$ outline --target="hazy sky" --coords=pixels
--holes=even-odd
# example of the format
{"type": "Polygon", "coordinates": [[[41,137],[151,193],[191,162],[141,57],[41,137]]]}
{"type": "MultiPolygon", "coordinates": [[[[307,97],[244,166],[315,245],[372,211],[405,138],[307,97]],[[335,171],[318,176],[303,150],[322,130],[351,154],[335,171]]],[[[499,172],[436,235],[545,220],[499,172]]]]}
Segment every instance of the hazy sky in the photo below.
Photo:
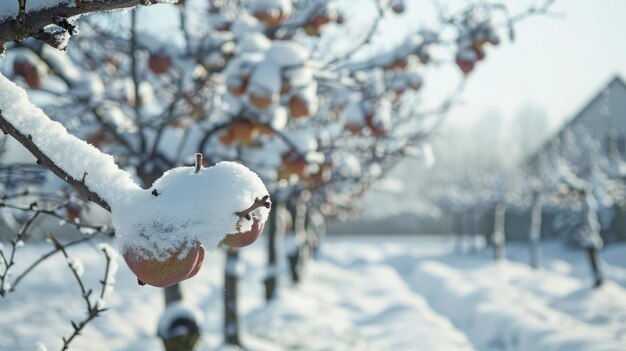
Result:
{"type": "MultiPolygon", "coordinates": [[[[616,74],[626,78],[626,0],[557,0],[551,10],[563,15],[559,17],[537,16],[525,20],[516,26],[516,39],[514,44],[505,39],[499,47],[487,49],[487,62],[479,64],[471,74],[463,94],[464,105],[455,110],[450,117],[450,123],[460,123],[469,122],[487,113],[497,113],[508,119],[516,118],[522,108],[528,105],[544,110],[549,117],[551,126],[556,126],[572,116],[586,101],[616,74]]],[[[398,33],[435,23],[436,15],[433,4],[437,3],[450,7],[466,4],[467,0],[407,0],[407,12],[402,16],[391,15],[382,28],[382,34],[378,36],[379,42],[390,48],[398,44],[398,33]]],[[[428,73],[424,93],[425,98],[435,100],[442,97],[453,88],[461,75],[456,67],[447,67],[428,73]]],[[[371,23],[374,12],[373,1],[358,0],[358,8],[354,7],[356,0],[339,0],[345,4],[351,21],[366,26],[371,23]]],[[[514,14],[534,3],[542,3],[542,0],[503,0],[514,14]]],[[[174,18],[160,17],[160,32],[174,18]]],[[[159,13],[156,6],[145,14],[159,13]]],[[[353,43],[356,38],[350,37],[346,43],[353,43]]]]}
{"type": "Polygon", "coordinates": [[[450,123],[457,123],[465,119],[470,121],[489,112],[498,112],[505,118],[517,118],[521,108],[528,105],[545,110],[550,119],[550,125],[555,126],[570,118],[601,88],[617,73],[626,79],[626,0],[557,0],[552,10],[564,14],[561,18],[539,16],[525,20],[517,26],[517,37],[514,44],[506,41],[499,47],[488,51],[488,61],[478,66],[471,76],[463,94],[465,105],[455,110],[450,119],[450,123]]]}

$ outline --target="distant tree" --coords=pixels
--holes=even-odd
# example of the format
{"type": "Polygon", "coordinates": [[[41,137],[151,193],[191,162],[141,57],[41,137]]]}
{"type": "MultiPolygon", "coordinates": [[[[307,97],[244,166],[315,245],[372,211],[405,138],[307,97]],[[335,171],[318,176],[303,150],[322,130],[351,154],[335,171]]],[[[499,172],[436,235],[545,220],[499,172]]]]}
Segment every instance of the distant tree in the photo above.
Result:
{"type": "MultiPolygon", "coordinates": [[[[0,99],[0,126],[62,180],[77,189],[81,203],[93,202],[113,214],[119,239],[128,240],[128,225],[172,237],[170,233],[197,226],[215,235],[199,238],[183,236],[172,246],[164,246],[164,261],[147,246],[143,255],[122,244],[123,257],[141,282],[164,287],[168,307],[183,297],[177,282],[197,274],[204,254],[203,245],[228,247],[224,278],[228,288],[224,304],[233,308],[225,313],[225,332],[225,342],[239,344],[236,304],[237,279],[236,275],[237,249],[252,243],[261,233],[271,200],[276,200],[275,206],[291,208],[296,262],[303,262],[314,242],[308,231],[313,204],[327,208],[320,213],[342,220],[355,211],[357,200],[389,169],[430,136],[454,102],[454,95],[435,110],[422,110],[418,94],[424,82],[422,70],[450,61],[467,76],[484,57],[486,47],[500,43],[499,29],[513,30],[513,24],[530,14],[547,12],[550,2],[513,17],[500,5],[483,2],[469,3],[458,13],[440,13],[439,28],[406,33],[403,43],[394,50],[382,51],[371,45],[384,19],[402,15],[407,5],[402,0],[376,1],[377,17],[349,48],[333,46],[333,35],[348,35],[352,16],[339,11],[332,1],[296,1],[282,0],[247,2],[205,1],[185,1],[166,7],[170,17],[179,18],[176,40],[166,41],[140,29],[138,9],[109,23],[96,16],[80,20],[81,33],[70,42],[67,56],[50,49],[32,24],[27,34],[43,40],[25,40],[11,45],[3,64],[5,73],[25,88],[52,118],[68,128],[72,136],[29,102],[23,92],[2,76],[1,88],[13,98],[0,99]],[[162,262],[176,262],[182,273],[145,281],[162,262]],[[218,163],[224,160],[241,162],[260,176],[268,190],[245,169],[218,163]],[[188,216],[177,222],[166,215],[198,211],[198,207],[213,215],[188,216]],[[128,217],[135,211],[151,223],[137,223],[128,217]],[[206,179],[206,183],[189,188],[196,179],[206,179]],[[183,260],[172,260],[188,251],[183,260]],[[187,165],[184,171],[174,167],[187,165]]],[[[166,348],[179,349],[193,344],[199,330],[195,320],[164,319],[184,326],[189,333],[187,341],[168,343],[168,326],[161,328],[166,348]]],[[[103,5],[97,11],[137,3],[132,1],[93,1],[76,5],[76,10],[87,11],[86,4],[103,5]]],[[[75,33],[68,18],[73,12],[63,16],[55,39],[75,33]]],[[[15,14],[15,22],[31,23],[39,13],[15,14]]],[[[138,235],[158,248],[167,243],[146,234],[138,235]]],[[[45,9],[47,16],[65,6],[60,3],[45,9]]],[[[269,275],[277,273],[276,261],[270,261],[269,275]]],[[[269,229],[286,231],[270,221],[269,229]]],[[[276,284],[267,282],[269,297],[276,284]]]]}

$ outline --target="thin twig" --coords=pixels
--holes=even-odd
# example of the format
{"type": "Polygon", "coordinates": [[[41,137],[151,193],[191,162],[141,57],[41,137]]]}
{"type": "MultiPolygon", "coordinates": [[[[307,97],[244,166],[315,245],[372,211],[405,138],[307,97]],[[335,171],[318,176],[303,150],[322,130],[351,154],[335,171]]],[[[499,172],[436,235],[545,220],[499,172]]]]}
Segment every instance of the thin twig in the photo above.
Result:
{"type": "MultiPolygon", "coordinates": [[[[67,338],[62,336],[63,344],[61,350],[63,351],[68,349],[70,344],[80,333],[84,329],[86,325],[101,313],[107,310],[106,308],[100,308],[97,304],[93,305],[89,298],[92,293],[91,289],[87,290],[81,277],[69,260],[69,256],[66,251],[64,246],[51,234],[47,237],[51,240],[56,249],[62,252],[67,261],[70,268],[80,288],[82,297],[85,301],[88,314],[86,318],[78,323],[71,321],[72,326],[74,330],[72,334],[67,338]]],[[[105,273],[105,278],[100,296],[103,297],[106,289],[106,281],[111,267],[110,262],[110,257],[104,252],[107,259],[107,263],[105,273]]]]}
{"type": "MultiPolygon", "coordinates": [[[[16,277],[12,284],[10,291],[13,292],[21,280],[35,268],[40,264],[47,259],[60,251],[60,249],[56,248],[40,257],[35,261],[21,273],[16,277]]],[[[93,239],[95,235],[87,237],[85,237],[62,245],[67,248],[93,239]]]]}
{"type": "Polygon", "coordinates": [[[270,209],[271,207],[271,203],[269,200],[269,195],[266,195],[261,198],[255,198],[255,200],[253,204],[247,209],[235,213],[240,219],[244,219],[251,220],[251,218],[250,213],[256,209],[262,207],[264,207],[270,209]]]}

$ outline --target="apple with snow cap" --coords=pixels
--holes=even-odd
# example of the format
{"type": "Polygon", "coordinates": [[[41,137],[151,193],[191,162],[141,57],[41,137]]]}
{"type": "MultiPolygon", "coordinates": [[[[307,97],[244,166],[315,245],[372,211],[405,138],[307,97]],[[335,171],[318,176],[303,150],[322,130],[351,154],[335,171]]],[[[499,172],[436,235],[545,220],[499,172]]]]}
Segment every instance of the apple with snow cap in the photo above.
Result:
{"type": "Polygon", "coordinates": [[[164,73],[170,69],[172,65],[172,59],[170,55],[164,52],[156,52],[150,54],[148,61],[148,68],[155,74],[159,75],[164,73]]]}
{"type": "Polygon", "coordinates": [[[251,229],[243,232],[240,225],[237,225],[237,232],[226,235],[222,241],[224,245],[235,248],[239,248],[251,245],[253,243],[258,239],[262,232],[264,227],[264,223],[255,218],[250,217],[250,211],[260,207],[270,208],[271,204],[269,201],[269,195],[266,195],[261,198],[256,198],[254,204],[249,209],[235,213],[240,217],[240,221],[249,220],[253,221],[251,229]]]}
{"type": "Polygon", "coordinates": [[[117,228],[120,250],[128,266],[137,277],[139,282],[158,287],[167,287],[194,276],[201,268],[205,248],[212,250],[222,243],[234,247],[242,247],[251,244],[260,236],[271,206],[267,189],[259,177],[243,165],[233,162],[221,162],[209,168],[202,167],[202,155],[196,154],[196,167],[177,167],[166,172],[153,185],[151,189],[141,191],[126,202],[114,207],[113,213],[117,228]]]}
{"type": "Polygon", "coordinates": [[[198,240],[192,243],[183,242],[179,245],[175,246],[170,253],[169,259],[161,260],[153,255],[150,250],[143,248],[138,248],[130,247],[123,251],[123,257],[128,266],[137,277],[140,285],[146,284],[157,287],[167,287],[195,276],[201,267],[204,257],[204,248],[198,240]]]}

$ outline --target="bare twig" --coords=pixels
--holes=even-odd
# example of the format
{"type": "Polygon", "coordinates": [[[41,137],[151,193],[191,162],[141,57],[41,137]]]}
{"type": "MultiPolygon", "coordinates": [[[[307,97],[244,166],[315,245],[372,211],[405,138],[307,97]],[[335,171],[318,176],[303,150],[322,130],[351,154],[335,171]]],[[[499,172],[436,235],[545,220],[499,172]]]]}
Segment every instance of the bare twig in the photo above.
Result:
{"type": "Polygon", "coordinates": [[[15,263],[15,254],[17,250],[23,243],[22,238],[25,234],[29,228],[41,212],[36,211],[22,226],[18,232],[16,238],[11,241],[11,251],[8,261],[4,253],[0,249],[1,257],[4,263],[4,270],[0,276],[0,296],[4,296],[5,294],[10,288],[7,289],[6,283],[8,278],[10,274],[10,270],[15,263]]]}
{"type": "MultiPolygon", "coordinates": [[[[15,291],[16,287],[22,279],[23,279],[36,267],[47,259],[60,251],[61,250],[55,247],[53,250],[41,256],[28,267],[21,273],[16,277],[12,284],[11,288],[11,292],[15,291]]],[[[70,242],[63,245],[65,248],[79,244],[93,239],[96,236],[92,236],[84,237],[70,242]]]]}
{"type": "Polygon", "coordinates": [[[266,195],[261,198],[255,198],[254,202],[248,209],[234,213],[241,219],[244,219],[251,220],[251,218],[250,213],[256,209],[262,207],[264,207],[270,209],[271,207],[271,203],[269,200],[269,195],[266,195]]]}
{"type": "MultiPolygon", "coordinates": [[[[61,350],[63,351],[68,349],[71,342],[76,338],[89,322],[90,322],[102,312],[108,310],[97,303],[95,305],[91,302],[90,297],[93,291],[91,289],[87,290],[83,281],[79,273],[69,259],[70,258],[66,251],[64,246],[50,233],[49,238],[57,250],[61,251],[64,256],[68,261],[68,264],[80,288],[82,296],[85,302],[88,315],[85,319],[79,322],[78,324],[72,321],[71,323],[74,330],[72,334],[68,337],[62,337],[63,343],[61,350]]],[[[111,258],[104,252],[107,259],[107,263],[105,273],[105,279],[102,281],[103,285],[100,296],[103,297],[106,289],[106,280],[109,275],[109,271],[111,268],[110,262],[111,258]]]]}

